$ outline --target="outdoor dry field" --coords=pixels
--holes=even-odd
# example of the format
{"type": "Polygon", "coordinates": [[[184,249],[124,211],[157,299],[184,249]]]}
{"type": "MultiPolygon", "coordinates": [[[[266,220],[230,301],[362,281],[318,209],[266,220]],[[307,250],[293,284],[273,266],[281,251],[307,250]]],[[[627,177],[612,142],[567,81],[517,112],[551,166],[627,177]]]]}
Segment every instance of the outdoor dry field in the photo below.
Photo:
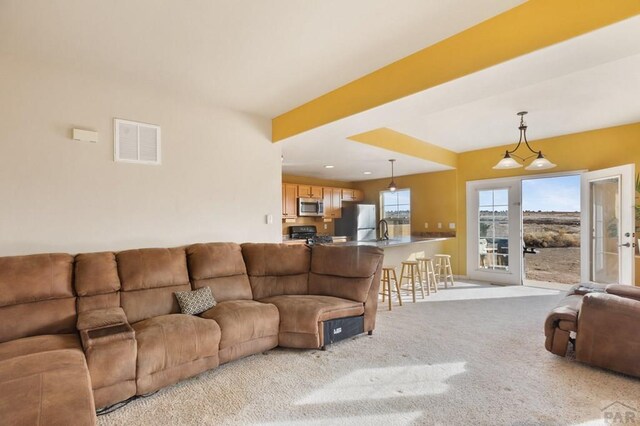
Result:
{"type": "Polygon", "coordinates": [[[525,256],[525,276],[527,280],[550,281],[571,284],[580,282],[580,212],[539,212],[525,211],[523,215],[524,237],[525,244],[529,247],[534,247],[539,254],[525,256]]]}

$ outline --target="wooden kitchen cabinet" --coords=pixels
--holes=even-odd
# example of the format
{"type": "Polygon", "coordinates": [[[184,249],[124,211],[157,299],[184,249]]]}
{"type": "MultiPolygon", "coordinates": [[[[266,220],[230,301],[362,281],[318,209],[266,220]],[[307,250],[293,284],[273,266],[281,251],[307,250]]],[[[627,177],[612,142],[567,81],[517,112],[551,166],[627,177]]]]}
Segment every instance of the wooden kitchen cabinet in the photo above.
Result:
{"type": "Polygon", "coordinates": [[[323,198],[323,188],[319,186],[305,185],[298,185],[298,196],[301,197],[314,198],[319,199],[323,198]]]}
{"type": "Polygon", "coordinates": [[[364,199],[364,195],[363,191],[355,189],[342,189],[341,192],[342,192],[341,197],[342,201],[351,201],[356,202],[363,201],[364,199]]]}
{"type": "Polygon", "coordinates": [[[341,218],[342,196],[342,191],[340,188],[322,187],[323,193],[324,218],[329,218],[334,219],[341,218]]]}
{"type": "Polygon", "coordinates": [[[297,208],[298,186],[294,184],[290,184],[282,183],[282,218],[297,218],[297,208]]]}

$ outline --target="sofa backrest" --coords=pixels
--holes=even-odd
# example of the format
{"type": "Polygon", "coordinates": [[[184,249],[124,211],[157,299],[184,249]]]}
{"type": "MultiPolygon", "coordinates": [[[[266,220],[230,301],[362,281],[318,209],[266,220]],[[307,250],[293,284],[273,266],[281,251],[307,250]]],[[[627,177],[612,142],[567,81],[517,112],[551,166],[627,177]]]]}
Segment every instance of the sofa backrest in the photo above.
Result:
{"type": "Polygon", "coordinates": [[[233,243],[209,243],[205,244],[194,244],[186,248],[188,270],[193,288],[197,289],[207,286],[211,289],[214,299],[218,302],[223,302],[229,300],[252,300],[252,292],[240,245],[233,243]]]}
{"type": "Polygon", "coordinates": [[[74,273],[74,285],[78,297],[77,304],[78,313],[97,309],[116,307],[120,307],[120,292],[121,284],[119,279],[115,253],[111,252],[103,252],[101,253],[91,253],[79,254],[75,256],[74,273]]]}
{"type": "MultiPolygon", "coordinates": [[[[383,256],[383,250],[377,247],[369,246],[348,247],[315,245],[312,249],[311,256],[311,265],[309,279],[309,295],[321,295],[338,297],[364,303],[368,298],[376,273],[380,267],[383,256]]],[[[377,298],[378,289],[374,289],[377,298]]]]}
{"type": "Polygon", "coordinates": [[[0,342],[36,335],[71,333],[76,331],[76,299],[72,286],[73,256],[66,254],[39,254],[26,256],[0,257],[0,342]]]}
{"type": "Polygon", "coordinates": [[[308,294],[309,289],[308,284],[309,271],[311,260],[311,251],[307,245],[267,244],[246,243],[242,245],[242,254],[245,262],[254,299],[258,300],[273,296],[285,295],[308,294]]]}
{"type": "Polygon", "coordinates": [[[118,273],[121,285],[120,298],[121,305],[127,316],[129,323],[134,323],[157,316],[181,312],[173,292],[180,291],[189,291],[191,288],[188,277],[185,247],[177,248],[154,248],[123,251],[116,254],[118,273]]]}

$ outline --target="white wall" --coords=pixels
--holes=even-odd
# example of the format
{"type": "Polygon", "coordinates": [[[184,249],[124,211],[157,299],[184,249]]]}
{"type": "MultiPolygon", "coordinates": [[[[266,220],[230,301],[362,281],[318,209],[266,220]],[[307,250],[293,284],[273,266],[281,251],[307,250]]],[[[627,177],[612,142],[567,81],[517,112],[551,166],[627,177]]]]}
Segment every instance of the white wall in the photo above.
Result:
{"type": "Polygon", "coordinates": [[[75,64],[48,66],[38,63],[26,63],[0,56],[0,256],[44,252],[79,252],[176,245],[201,241],[274,242],[280,239],[281,179],[280,147],[269,142],[270,120],[212,106],[147,86],[143,81],[130,81],[121,76],[106,80],[95,78],[75,64]],[[162,166],[147,166],[113,162],[113,118],[121,118],[161,125],[162,132],[162,166]],[[98,131],[100,141],[95,144],[71,140],[71,129],[75,127],[98,131]],[[274,224],[265,224],[265,214],[273,214],[274,224]]]}

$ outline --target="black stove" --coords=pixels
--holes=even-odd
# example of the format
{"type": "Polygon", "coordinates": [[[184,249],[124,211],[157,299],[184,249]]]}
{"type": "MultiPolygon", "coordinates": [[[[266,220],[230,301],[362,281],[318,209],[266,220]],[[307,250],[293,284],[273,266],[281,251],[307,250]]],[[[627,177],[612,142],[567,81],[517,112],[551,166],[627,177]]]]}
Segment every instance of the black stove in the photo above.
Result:
{"type": "Polygon", "coordinates": [[[305,226],[289,226],[289,239],[303,239],[308,240],[314,238],[317,234],[317,230],[316,226],[310,225],[305,226]]]}
{"type": "Polygon", "coordinates": [[[307,226],[293,226],[289,227],[289,238],[292,239],[306,240],[307,244],[311,245],[318,244],[325,244],[332,243],[334,239],[330,236],[322,235],[317,235],[317,230],[316,226],[309,225],[307,226]]]}

